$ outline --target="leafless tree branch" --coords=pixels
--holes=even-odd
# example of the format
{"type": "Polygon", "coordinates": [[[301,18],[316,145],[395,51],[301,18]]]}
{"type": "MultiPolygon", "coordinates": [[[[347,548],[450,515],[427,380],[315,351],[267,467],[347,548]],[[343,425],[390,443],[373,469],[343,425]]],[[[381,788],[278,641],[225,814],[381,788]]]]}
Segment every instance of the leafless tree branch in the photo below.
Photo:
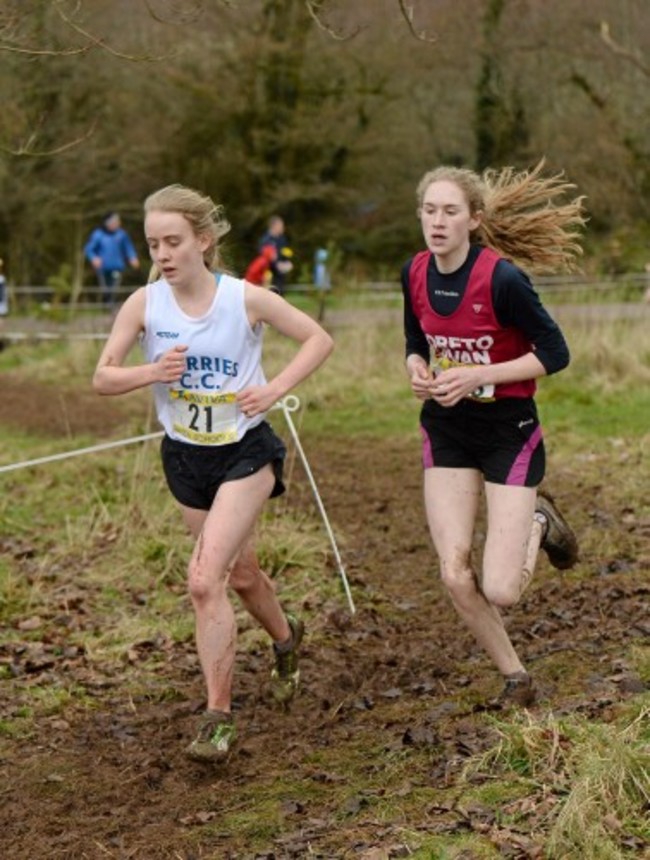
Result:
{"type": "MultiPolygon", "coordinates": [[[[97,47],[118,58],[136,62],[150,61],[159,61],[163,56],[144,55],[140,56],[121,52],[112,47],[99,37],[84,28],[74,20],[74,16],[80,11],[82,3],[78,1],[70,11],[66,11],[64,7],[65,0],[53,0],[52,7],[67,27],[83,38],[84,44],[74,47],[55,49],[45,49],[19,46],[17,39],[12,31],[17,22],[13,16],[0,20],[0,52],[4,52],[37,57],[65,57],[85,54],[97,47]]],[[[151,6],[150,0],[145,0],[148,11],[155,20],[164,22],[162,18],[156,16],[151,6]]],[[[190,0],[199,15],[203,10],[202,0],[190,0]]],[[[223,3],[231,0],[222,0],[223,3]]]]}
{"type": "Polygon", "coordinates": [[[67,26],[87,40],[91,47],[97,47],[118,58],[138,62],[148,62],[162,60],[163,56],[143,55],[140,56],[128,54],[118,51],[110,46],[105,41],[89,32],[74,21],[67,15],[62,7],[64,0],[55,0],[56,11],[67,26]]]}
{"type": "Polygon", "coordinates": [[[87,45],[72,49],[56,50],[46,50],[30,48],[21,48],[14,45],[4,44],[0,43],[0,51],[22,54],[33,56],[55,56],[59,57],[66,56],[72,56],[86,53],[91,49],[92,45],[87,45]]]}
{"type": "MultiPolygon", "coordinates": [[[[198,20],[205,10],[205,5],[203,0],[166,0],[167,5],[171,7],[169,17],[165,17],[154,9],[154,0],[144,0],[144,3],[151,18],[161,24],[178,23],[186,24],[198,20]]],[[[222,5],[231,6],[232,4],[231,0],[221,0],[222,5]]]]}
{"type": "Polygon", "coordinates": [[[413,22],[414,14],[413,5],[407,6],[405,0],[398,0],[399,7],[403,17],[405,20],[412,35],[417,39],[424,42],[433,43],[437,41],[437,37],[429,37],[424,30],[418,32],[415,30],[413,22]]]}
{"type": "Polygon", "coordinates": [[[19,43],[18,31],[21,17],[28,13],[3,9],[0,13],[0,51],[31,56],[57,57],[78,55],[86,53],[91,49],[89,45],[59,49],[44,49],[28,47],[22,47],[19,43]]]}
{"type": "Polygon", "coordinates": [[[73,148],[89,139],[95,133],[96,124],[94,123],[86,133],[75,139],[52,149],[46,150],[34,150],[33,146],[37,138],[37,132],[32,133],[22,146],[17,149],[0,145],[0,151],[13,156],[22,157],[31,157],[36,158],[54,156],[73,148]]]}
{"type": "Polygon", "coordinates": [[[346,41],[352,39],[361,31],[358,26],[352,33],[344,34],[336,31],[322,21],[319,15],[320,8],[322,4],[322,0],[305,0],[306,7],[311,17],[319,28],[323,30],[334,39],[338,41],[346,41]]]}
{"type": "Polygon", "coordinates": [[[601,21],[600,28],[600,35],[602,40],[612,52],[628,60],[647,76],[650,77],[650,66],[645,64],[637,53],[625,47],[613,39],[610,32],[609,22],[605,21],[601,21]]]}

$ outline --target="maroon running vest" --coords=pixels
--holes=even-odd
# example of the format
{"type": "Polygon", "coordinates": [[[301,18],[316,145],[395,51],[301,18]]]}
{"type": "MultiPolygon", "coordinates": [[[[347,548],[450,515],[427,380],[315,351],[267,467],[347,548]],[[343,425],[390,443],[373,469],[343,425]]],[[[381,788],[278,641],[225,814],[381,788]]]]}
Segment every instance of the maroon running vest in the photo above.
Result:
{"type": "MultiPolygon", "coordinates": [[[[492,278],[495,267],[501,257],[491,249],[485,247],[479,254],[471,270],[465,292],[457,309],[450,316],[442,316],[434,312],[429,301],[427,287],[427,269],[431,255],[429,251],[423,251],[414,256],[409,273],[409,285],[412,307],[430,346],[432,357],[445,357],[455,363],[468,364],[495,364],[515,359],[531,351],[532,346],[518,329],[511,327],[503,328],[497,320],[492,303],[492,278]]],[[[533,396],[537,387],[534,380],[496,385],[494,395],[498,399],[508,397],[525,398],[533,396]]]]}

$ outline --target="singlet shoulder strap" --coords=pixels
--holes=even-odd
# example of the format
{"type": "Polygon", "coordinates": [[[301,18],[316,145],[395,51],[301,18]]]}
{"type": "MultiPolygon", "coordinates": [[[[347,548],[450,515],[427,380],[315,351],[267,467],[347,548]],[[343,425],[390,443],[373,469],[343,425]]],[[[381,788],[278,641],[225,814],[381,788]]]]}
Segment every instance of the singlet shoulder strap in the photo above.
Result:
{"type": "Polygon", "coordinates": [[[497,252],[490,248],[485,247],[481,249],[472,268],[471,274],[471,278],[480,277],[491,279],[492,275],[497,264],[502,258],[497,252]]]}

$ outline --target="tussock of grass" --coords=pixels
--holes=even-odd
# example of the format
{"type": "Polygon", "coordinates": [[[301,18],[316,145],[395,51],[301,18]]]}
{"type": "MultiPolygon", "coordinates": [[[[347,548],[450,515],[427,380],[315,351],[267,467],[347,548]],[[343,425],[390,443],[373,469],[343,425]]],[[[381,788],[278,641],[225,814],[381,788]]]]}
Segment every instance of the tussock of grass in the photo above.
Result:
{"type": "Polygon", "coordinates": [[[569,856],[569,852],[584,857],[607,860],[623,856],[621,837],[625,832],[650,839],[650,824],[642,818],[650,803],[650,734],[648,727],[649,707],[638,715],[633,722],[622,728],[609,725],[590,726],[582,731],[575,743],[576,748],[569,764],[575,775],[571,792],[562,807],[550,834],[548,848],[557,856],[569,856]]]}
{"type": "Polygon", "coordinates": [[[322,530],[314,518],[299,514],[286,514],[278,516],[267,514],[263,517],[258,533],[257,550],[262,568],[273,578],[280,576],[289,569],[321,570],[327,560],[327,548],[322,530]]]}
{"type": "Polygon", "coordinates": [[[626,389],[630,386],[642,386],[650,383],[650,350],[647,339],[647,324],[643,319],[615,323],[599,321],[572,325],[570,331],[570,342],[572,353],[571,377],[585,382],[592,391],[607,391],[626,389]]]}
{"type": "Polygon", "coordinates": [[[578,717],[557,718],[552,713],[538,720],[528,714],[510,722],[495,721],[495,727],[500,737],[499,743],[487,752],[471,761],[465,769],[465,777],[478,773],[489,773],[493,779],[513,780],[539,796],[552,794],[556,801],[549,812],[547,854],[548,858],[593,858],[597,860],[614,860],[627,856],[620,841],[625,836],[641,840],[650,837],[650,828],[644,816],[650,802],[650,732],[648,728],[650,709],[647,705],[631,715],[623,716],[615,723],[594,723],[578,717]]]}
{"type": "Polygon", "coordinates": [[[570,346],[572,358],[569,367],[562,373],[540,381],[538,399],[543,422],[553,427],[554,436],[561,435],[564,442],[575,440],[576,446],[584,448],[586,442],[615,437],[627,444],[648,435],[648,413],[650,409],[650,350],[648,346],[646,318],[641,318],[615,322],[600,320],[573,321],[562,327],[570,346]]]}

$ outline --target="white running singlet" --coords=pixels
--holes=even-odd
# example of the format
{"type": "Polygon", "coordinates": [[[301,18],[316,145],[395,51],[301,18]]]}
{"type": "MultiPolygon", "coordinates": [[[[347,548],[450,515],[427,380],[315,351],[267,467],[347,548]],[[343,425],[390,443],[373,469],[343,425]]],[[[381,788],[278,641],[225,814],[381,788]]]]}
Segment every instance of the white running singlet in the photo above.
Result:
{"type": "Polygon", "coordinates": [[[263,324],[259,323],[252,329],[246,313],[243,281],[227,275],[219,275],[214,300],[208,312],[200,317],[190,317],[181,310],[167,281],[163,278],[146,286],[145,332],[142,339],[142,347],[148,362],[154,362],[175,345],[186,345],[186,369],[178,383],[155,383],[153,387],[158,418],[169,438],[195,445],[225,445],[240,440],[246,432],[264,419],[264,413],[249,419],[243,415],[235,400],[236,393],[252,385],[263,385],[266,381],[261,364],[263,324]]]}

